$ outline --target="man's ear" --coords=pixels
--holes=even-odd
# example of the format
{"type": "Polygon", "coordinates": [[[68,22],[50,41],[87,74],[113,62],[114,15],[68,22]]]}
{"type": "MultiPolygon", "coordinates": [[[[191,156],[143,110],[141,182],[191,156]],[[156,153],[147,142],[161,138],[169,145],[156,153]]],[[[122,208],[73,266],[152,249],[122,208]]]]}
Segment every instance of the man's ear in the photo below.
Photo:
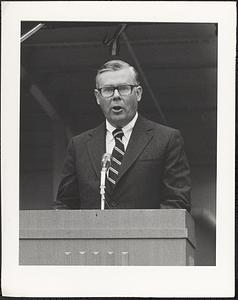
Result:
{"type": "Polygon", "coordinates": [[[96,99],[97,104],[100,105],[99,93],[97,89],[94,89],[94,92],[96,99]]]}
{"type": "Polygon", "coordinates": [[[139,102],[140,101],[142,96],[143,90],[141,86],[138,86],[136,89],[137,101],[139,102]]]}

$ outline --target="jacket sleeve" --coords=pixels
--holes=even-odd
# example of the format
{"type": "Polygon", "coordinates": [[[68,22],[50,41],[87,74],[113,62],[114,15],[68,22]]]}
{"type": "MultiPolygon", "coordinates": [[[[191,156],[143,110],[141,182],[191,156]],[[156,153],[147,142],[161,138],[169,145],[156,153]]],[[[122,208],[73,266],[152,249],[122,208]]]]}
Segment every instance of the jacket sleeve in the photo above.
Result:
{"type": "Polygon", "coordinates": [[[63,169],[59,186],[57,195],[56,200],[54,204],[54,209],[79,209],[80,207],[79,190],[77,177],[76,172],[76,164],[75,151],[73,139],[72,138],[68,146],[67,151],[66,157],[64,163],[63,169]]]}
{"type": "Polygon", "coordinates": [[[186,209],[190,212],[190,192],[191,188],[190,171],[189,165],[184,151],[184,144],[182,136],[178,130],[173,130],[170,137],[167,148],[164,168],[163,181],[162,183],[163,187],[163,199],[161,204],[161,208],[181,208],[186,209]]]}

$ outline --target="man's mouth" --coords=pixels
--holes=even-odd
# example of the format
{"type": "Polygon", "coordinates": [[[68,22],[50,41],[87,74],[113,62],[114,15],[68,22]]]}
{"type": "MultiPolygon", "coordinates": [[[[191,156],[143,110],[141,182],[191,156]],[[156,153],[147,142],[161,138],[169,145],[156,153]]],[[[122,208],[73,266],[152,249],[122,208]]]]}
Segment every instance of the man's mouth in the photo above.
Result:
{"type": "Polygon", "coordinates": [[[121,113],[123,110],[124,109],[120,106],[114,106],[112,109],[113,112],[116,113],[121,113]]]}

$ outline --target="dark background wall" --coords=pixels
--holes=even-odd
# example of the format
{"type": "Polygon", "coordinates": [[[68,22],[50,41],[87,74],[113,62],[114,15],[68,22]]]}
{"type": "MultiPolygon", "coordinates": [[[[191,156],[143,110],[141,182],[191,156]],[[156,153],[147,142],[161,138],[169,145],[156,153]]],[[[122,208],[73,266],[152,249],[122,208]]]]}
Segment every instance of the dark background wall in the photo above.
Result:
{"type": "MultiPolygon", "coordinates": [[[[66,147],[70,137],[96,126],[103,121],[103,116],[94,98],[95,77],[96,69],[111,57],[111,48],[105,44],[105,40],[110,40],[123,24],[117,23],[98,23],[44,22],[45,26],[21,44],[21,105],[20,128],[20,209],[50,209],[56,193],[66,147]]],[[[198,247],[196,261],[196,265],[215,265],[215,257],[216,175],[216,132],[217,92],[217,24],[193,23],[127,23],[124,32],[119,39],[117,54],[140,70],[144,92],[139,111],[145,116],[157,122],[165,123],[182,131],[185,142],[185,146],[192,173],[192,214],[195,218],[198,247]]],[[[22,22],[22,35],[40,23],[38,22],[22,22]]]]}

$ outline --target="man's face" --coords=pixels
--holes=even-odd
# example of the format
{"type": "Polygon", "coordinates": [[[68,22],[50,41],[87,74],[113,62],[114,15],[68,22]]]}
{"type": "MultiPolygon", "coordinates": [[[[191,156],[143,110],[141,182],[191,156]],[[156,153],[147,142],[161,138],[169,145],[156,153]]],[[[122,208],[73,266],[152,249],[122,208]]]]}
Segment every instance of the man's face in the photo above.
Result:
{"type": "MultiPolygon", "coordinates": [[[[129,123],[133,118],[137,110],[138,102],[140,101],[142,93],[142,89],[140,86],[132,87],[132,91],[130,95],[122,96],[119,94],[118,90],[115,90],[113,95],[107,98],[102,96],[98,90],[95,90],[95,94],[97,102],[100,106],[105,116],[109,123],[116,127],[122,127],[129,123]]],[[[128,68],[124,68],[119,70],[113,71],[106,71],[102,73],[97,76],[97,89],[108,86],[116,87],[124,85],[136,85],[135,78],[134,74],[132,70],[128,68]]]]}

